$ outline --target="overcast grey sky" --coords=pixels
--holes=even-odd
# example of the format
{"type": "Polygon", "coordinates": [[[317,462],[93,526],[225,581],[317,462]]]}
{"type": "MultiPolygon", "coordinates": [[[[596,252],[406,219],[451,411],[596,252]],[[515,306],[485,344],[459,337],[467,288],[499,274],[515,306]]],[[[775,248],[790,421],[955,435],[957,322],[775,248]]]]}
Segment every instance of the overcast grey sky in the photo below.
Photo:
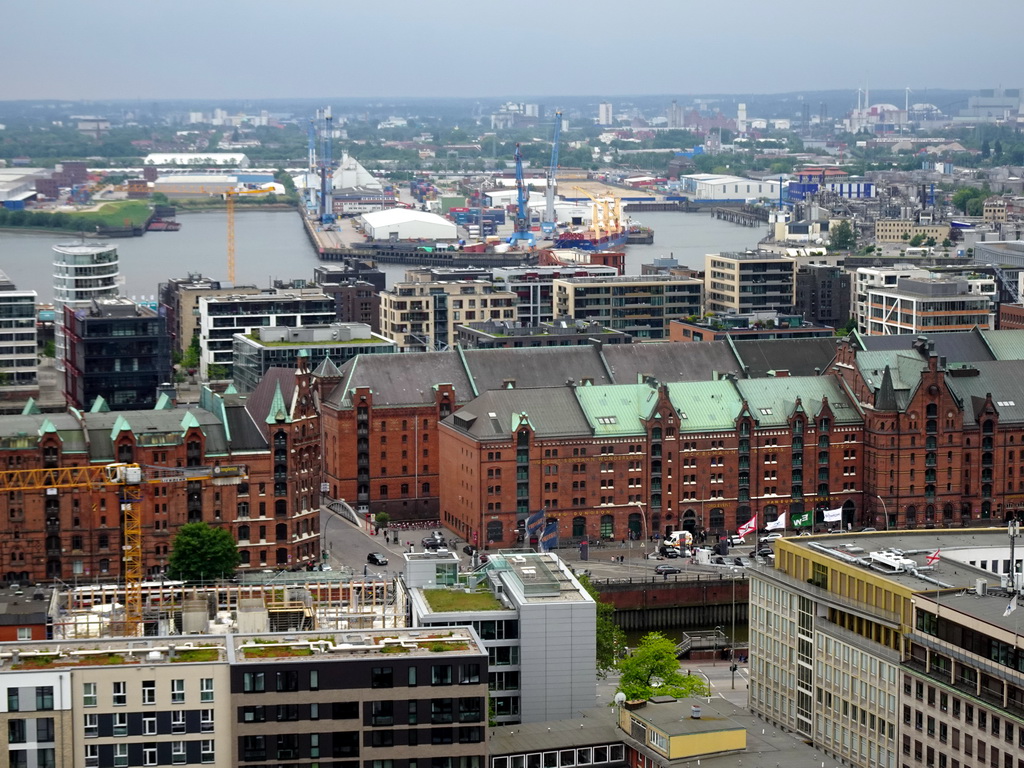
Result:
{"type": "Polygon", "coordinates": [[[807,90],[874,88],[970,88],[1023,86],[1018,50],[1024,3],[1019,0],[780,0],[772,3],[749,0],[397,0],[370,2],[355,0],[0,0],[0,24],[5,75],[0,81],[0,100],[26,99],[350,97],[612,95],[698,93],[774,93],[807,90]]]}

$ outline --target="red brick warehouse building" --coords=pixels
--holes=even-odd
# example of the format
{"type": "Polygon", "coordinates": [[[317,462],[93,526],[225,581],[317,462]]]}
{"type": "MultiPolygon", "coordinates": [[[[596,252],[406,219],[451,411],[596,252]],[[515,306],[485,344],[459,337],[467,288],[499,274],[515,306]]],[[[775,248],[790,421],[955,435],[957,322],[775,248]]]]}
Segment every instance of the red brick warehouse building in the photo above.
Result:
{"type": "Polygon", "coordinates": [[[544,509],[548,520],[558,522],[560,540],[620,540],[630,536],[642,538],[682,528],[719,534],[732,531],[756,514],[761,527],[783,513],[798,514],[807,509],[842,508],[846,522],[862,518],[863,499],[859,477],[862,456],[862,416],[838,378],[821,376],[669,383],[495,390],[480,395],[442,423],[440,432],[442,521],[467,539],[485,546],[508,547],[516,542],[521,521],[533,510],[544,509]]]}
{"type": "MultiPolygon", "coordinates": [[[[174,535],[184,523],[201,521],[230,530],[238,544],[243,570],[271,566],[292,568],[319,561],[319,418],[313,401],[315,382],[302,366],[299,370],[273,369],[247,398],[230,391],[220,395],[204,390],[199,406],[178,407],[165,392],[154,409],[110,412],[101,398],[88,413],[75,410],[57,414],[28,413],[0,418],[0,466],[6,470],[105,465],[119,461],[168,468],[244,464],[249,478],[233,486],[200,481],[143,484],[141,505],[145,572],[156,577],[166,568],[174,535]]],[[[0,572],[7,581],[115,579],[120,575],[120,514],[117,487],[105,486],[94,488],[12,490],[0,497],[0,572]]]]}

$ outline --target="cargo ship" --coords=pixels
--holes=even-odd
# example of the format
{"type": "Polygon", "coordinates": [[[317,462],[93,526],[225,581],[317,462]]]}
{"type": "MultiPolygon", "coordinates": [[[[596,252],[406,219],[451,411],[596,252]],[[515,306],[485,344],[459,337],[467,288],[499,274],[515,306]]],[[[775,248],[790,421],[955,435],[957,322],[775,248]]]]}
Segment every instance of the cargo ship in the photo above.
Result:
{"type": "Polygon", "coordinates": [[[598,251],[611,250],[625,246],[627,239],[627,231],[622,228],[617,231],[571,230],[555,233],[553,248],[573,248],[588,251],[598,251]]]}

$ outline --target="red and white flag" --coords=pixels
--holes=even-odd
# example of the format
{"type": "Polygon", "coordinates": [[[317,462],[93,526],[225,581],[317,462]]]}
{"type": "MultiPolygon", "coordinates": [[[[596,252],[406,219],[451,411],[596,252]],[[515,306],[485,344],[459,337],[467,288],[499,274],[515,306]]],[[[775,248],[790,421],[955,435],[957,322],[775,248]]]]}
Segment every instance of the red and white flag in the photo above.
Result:
{"type": "Polygon", "coordinates": [[[929,565],[933,565],[937,564],[940,560],[940,554],[941,548],[926,557],[926,563],[929,565]]]}
{"type": "Polygon", "coordinates": [[[744,537],[749,534],[755,532],[757,525],[757,516],[755,515],[746,523],[739,527],[737,532],[740,537],[744,537]]]}

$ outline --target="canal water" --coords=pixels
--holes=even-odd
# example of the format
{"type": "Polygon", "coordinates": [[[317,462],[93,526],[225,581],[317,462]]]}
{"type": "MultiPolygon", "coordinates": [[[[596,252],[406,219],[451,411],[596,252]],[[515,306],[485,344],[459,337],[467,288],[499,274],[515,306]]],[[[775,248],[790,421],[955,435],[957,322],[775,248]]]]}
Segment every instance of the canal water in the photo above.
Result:
{"type": "MultiPolygon", "coordinates": [[[[108,242],[117,246],[124,283],[121,294],[138,299],[148,299],[156,295],[159,283],[173,277],[184,277],[192,271],[223,280],[226,276],[226,212],[218,211],[180,215],[181,230],[177,232],[151,232],[140,238],[115,239],[108,242]]],[[[236,283],[269,286],[273,280],[311,279],[314,267],[319,263],[305,234],[298,215],[292,211],[239,211],[236,216],[236,283]]],[[[627,274],[640,274],[641,265],[661,256],[674,256],[680,264],[702,269],[705,253],[751,249],[767,231],[730,224],[713,218],[709,213],[652,212],[636,215],[640,222],[655,229],[655,244],[627,247],[627,274]]],[[[20,289],[35,289],[41,302],[52,302],[52,244],[74,240],[74,236],[0,231],[0,267],[20,289]]],[[[407,265],[382,265],[389,286],[403,278],[407,265]]]]}

